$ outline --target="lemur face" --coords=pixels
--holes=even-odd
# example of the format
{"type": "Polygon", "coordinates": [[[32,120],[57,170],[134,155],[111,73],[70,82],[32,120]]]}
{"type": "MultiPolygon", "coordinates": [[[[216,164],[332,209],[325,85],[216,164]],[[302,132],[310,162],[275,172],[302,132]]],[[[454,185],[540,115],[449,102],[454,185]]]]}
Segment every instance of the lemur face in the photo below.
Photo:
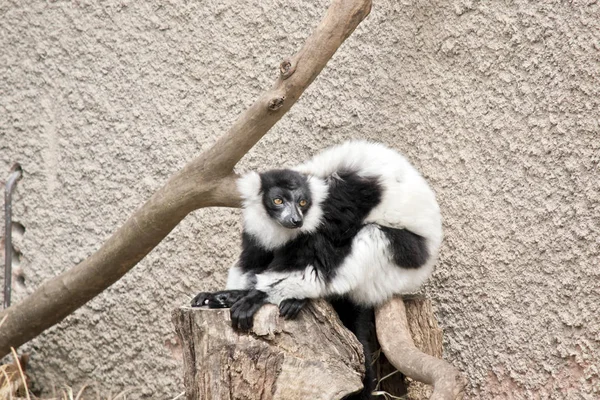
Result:
{"type": "Polygon", "coordinates": [[[305,213],[308,211],[311,205],[311,194],[308,183],[307,177],[297,172],[290,170],[273,170],[261,174],[261,188],[263,205],[268,215],[284,227],[290,229],[302,228],[305,213]]]}

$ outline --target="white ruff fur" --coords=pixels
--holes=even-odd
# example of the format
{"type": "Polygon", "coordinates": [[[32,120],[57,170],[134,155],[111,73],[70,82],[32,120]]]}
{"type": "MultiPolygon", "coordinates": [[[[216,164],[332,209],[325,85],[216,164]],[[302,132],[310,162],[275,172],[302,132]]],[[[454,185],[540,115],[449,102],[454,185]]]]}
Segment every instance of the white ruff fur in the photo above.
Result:
{"type": "Polygon", "coordinates": [[[371,305],[377,305],[387,300],[395,294],[402,294],[416,291],[425,281],[433,270],[436,258],[429,258],[425,265],[418,268],[400,268],[394,263],[389,241],[385,234],[381,231],[377,225],[371,224],[364,227],[353,240],[351,253],[344,261],[333,279],[328,285],[327,295],[335,295],[348,294],[350,299],[358,304],[371,305]]]}
{"type": "Polygon", "coordinates": [[[257,275],[257,280],[256,289],[266,292],[268,296],[266,301],[278,305],[282,300],[294,298],[298,299],[309,298],[318,298],[322,297],[326,294],[327,288],[325,284],[317,275],[313,266],[309,265],[302,271],[295,271],[290,273],[274,272],[267,272],[257,275]]]}
{"type": "Polygon", "coordinates": [[[238,179],[237,186],[243,201],[243,209],[244,227],[245,231],[257,239],[265,249],[270,250],[277,248],[294,239],[301,233],[310,233],[315,231],[321,223],[322,213],[322,209],[320,205],[327,196],[328,188],[324,180],[311,176],[308,177],[308,183],[311,193],[311,199],[313,204],[305,214],[302,228],[290,229],[284,227],[274,220],[270,218],[266,211],[262,202],[261,182],[259,174],[255,172],[249,172],[238,179]]]}

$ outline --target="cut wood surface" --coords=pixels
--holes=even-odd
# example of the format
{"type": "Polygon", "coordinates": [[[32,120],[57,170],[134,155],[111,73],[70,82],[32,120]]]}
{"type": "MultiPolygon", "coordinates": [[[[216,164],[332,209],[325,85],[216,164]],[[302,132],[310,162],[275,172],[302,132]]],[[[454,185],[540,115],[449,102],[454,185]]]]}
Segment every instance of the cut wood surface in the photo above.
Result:
{"type": "Polygon", "coordinates": [[[295,321],[286,321],[280,318],[278,308],[271,304],[261,308],[255,317],[254,327],[250,333],[238,333],[231,328],[229,309],[215,309],[183,307],[173,312],[173,321],[182,344],[184,363],[184,380],[187,400],[231,400],[238,399],[283,400],[337,400],[361,388],[364,371],[364,362],[362,346],[350,331],[344,328],[331,306],[323,301],[316,301],[306,306],[295,321]]]}

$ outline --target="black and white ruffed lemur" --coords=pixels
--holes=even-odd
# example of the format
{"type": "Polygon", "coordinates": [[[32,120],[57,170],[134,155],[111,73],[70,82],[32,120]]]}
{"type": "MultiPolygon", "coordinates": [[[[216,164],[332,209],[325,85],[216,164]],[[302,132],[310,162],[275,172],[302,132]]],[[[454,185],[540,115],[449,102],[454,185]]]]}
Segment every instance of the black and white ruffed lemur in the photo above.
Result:
{"type": "Polygon", "coordinates": [[[237,330],[251,329],[255,312],[265,303],[279,304],[281,316],[294,319],[309,298],[325,298],[330,300],[345,325],[352,330],[364,346],[367,371],[363,391],[348,398],[368,399],[374,386],[369,343],[374,307],[395,295],[415,291],[432,273],[442,238],[441,217],[434,193],[421,175],[401,154],[381,144],[363,141],[352,141],[327,149],[310,160],[292,169],[273,170],[261,173],[250,172],[239,178],[238,187],[243,199],[243,220],[242,251],[239,259],[230,270],[226,290],[212,293],[199,293],[192,302],[192,306],[231,307],[232,324],[237,330]]]}

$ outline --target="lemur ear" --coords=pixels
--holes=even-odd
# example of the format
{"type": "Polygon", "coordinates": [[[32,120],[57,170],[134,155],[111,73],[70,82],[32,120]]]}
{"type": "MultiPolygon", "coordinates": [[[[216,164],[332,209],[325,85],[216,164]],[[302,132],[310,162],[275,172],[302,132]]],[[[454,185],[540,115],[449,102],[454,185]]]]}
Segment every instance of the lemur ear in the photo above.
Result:
{"type": "Polygon", "coordinates": [[[261,180],[260,176],[257,172],[251,171],[241,176],[237,181],[237,187],[243,201],[251,201],[256,200],[256,198],[260,196],[261,186],[261,180]]]}

